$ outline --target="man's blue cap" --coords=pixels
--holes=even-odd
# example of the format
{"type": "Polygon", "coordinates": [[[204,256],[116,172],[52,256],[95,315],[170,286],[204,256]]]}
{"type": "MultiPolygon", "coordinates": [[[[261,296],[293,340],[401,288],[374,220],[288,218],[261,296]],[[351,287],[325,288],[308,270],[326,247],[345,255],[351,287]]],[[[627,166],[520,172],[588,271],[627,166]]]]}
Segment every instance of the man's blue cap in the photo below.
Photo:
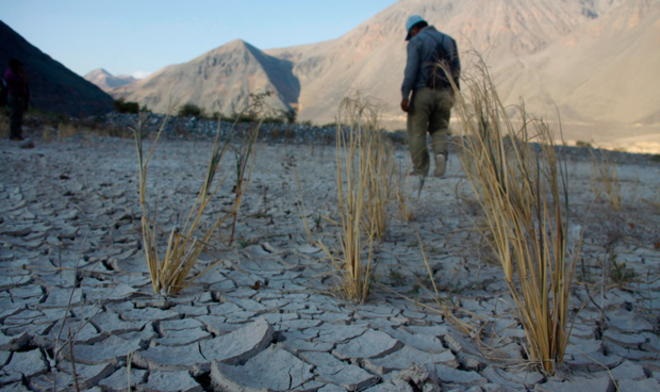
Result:
{"type": "Polygon", "coordinates": [[[417,15],[411,15],[407,20],[405,26],[405,30],[406,28],[407,35],[405,39],[407,42],[411,37],[411,31],[412,27],[421,22],[425,22],[425,21],[421,16],[417,15]]]}

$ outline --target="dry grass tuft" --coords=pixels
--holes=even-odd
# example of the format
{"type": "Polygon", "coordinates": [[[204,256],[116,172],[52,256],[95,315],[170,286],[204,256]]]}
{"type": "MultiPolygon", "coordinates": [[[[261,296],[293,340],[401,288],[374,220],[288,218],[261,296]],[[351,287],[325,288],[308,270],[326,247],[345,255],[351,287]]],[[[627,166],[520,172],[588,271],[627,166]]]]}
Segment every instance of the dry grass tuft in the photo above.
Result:
{"type": "Polygon", "coordinates": [[[592,190],[595,196],[596,200],[604,200],[616,211],[620,211],[622,206],[621,188],[621,184],[619,180],[616,164],[606,157],[606,153],[600,150],[590,149],[592,161],[592,190]]]}
{"type": "Polygon", "coordinates": [[[392,157],[392,149],[378,128],[378,112],[375,106],[363,98],[344,98],[340,105],[337,124],[337,198],[340,226],[341,257],[336,262],[342,277],[341,290],[346,298],[361,303],[365,301],[369,293],[374,246],[375,242],[385,234],[388,222],[387,207],[394,196],[391,190],[395,172],[392,157]]]}
{"type": "Polygon", "coordinates": [[[527,348],[530,359],[539,364],[546,373],[554,374],[556,364],[562,362],[569,336],[568,321],[569,298],[575,267],[574,258],[569,256],[568,241],[569,237],[567,220],[568,200],[566,185],[566,169],[556,154],[550,129],[544,122],[529,119],[523,106],[517,109],[519,117],[514,120],[510,110],[505,110],[497,94],[485,64],[481,60],[476,68],[476,77],[464,83],[463,94],[457,93],[456,111],[461,119],[465,130],[462,158],[463,166],[476,194],[487,222],[493,249],[501,265],[512,296],[517,306],[527,339],[527,348]]]}
{"type": "Polygon", "coordinates": [[[60,122],[57,127],[57,140],[61,140],[72,137],[81,133],[82,130],[76,125],[70,122],[60,122]]]}
{"type": "MultiPolygon", "coordinates": [[[[212,145],[208,166],[196,198],[182,224],[170,230],[164,255],[160,258],[157,250],[159,232],[154,215],[147,202],[147,185],[148,167],[158,141],[166,124],[167,118],[162,124],[149,151],[145,154],[144,149],[143,116],[135,131],[135,136],[139,169],[139,199],[142,210],[141,225],[146,259],[154,292],[166,295],[175,295],[204,273],[208,268],[191,275],[200,255],[209,245],[214,236],[224,223],[229,223],[230,230],[229,243],[233,241],[237,220],[247,181],[248,167],[261,124],[259,120],[247,130],[242,141],[237,145],[231,145],[227,142],[220,142],[220,128],[212,145]],[[231,149],[235,156],[235,181],[231,188],[234,195],[233,201],[228,211],[224,210],[211,219],[206,219],[206,211],[210,204],[214,195],[223,185],[222,181],[216,182],[224,154],[231,149]]],[[[259,100],[249,106],[247,110],[254,111],[259,100]]]]}

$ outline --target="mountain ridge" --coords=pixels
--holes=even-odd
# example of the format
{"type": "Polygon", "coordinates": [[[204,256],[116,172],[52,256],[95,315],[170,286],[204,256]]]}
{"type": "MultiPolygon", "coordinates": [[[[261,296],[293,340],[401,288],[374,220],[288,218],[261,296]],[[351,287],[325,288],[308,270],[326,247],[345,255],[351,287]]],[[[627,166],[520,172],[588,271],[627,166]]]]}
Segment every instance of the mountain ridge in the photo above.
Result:
{"type": "Polygon", "coordinates": [[[30,106],[48,112],[65,114],[78,117],[100,114],[104,114],[113,110],[113,101],[112,97],[93,84],[73,72],[59,62],[37,48],[6,24],[0,20],[0,63],[3,67],[3,71],[11,56],[23,61],[28,79],[31,93],[30,106]]]}
{"type": "Polygon", "coordinates": [[[113,95],[130,101],[137,101],[157,112],[174,112],[182,105],[190,103],[200,106],[209,114],[215,113],[232,114],[239,112],[248,104],[249,94],[261,91],[273,92],[266,102],[275,111],[289,111],[297,96],[299,87],[287,71],[287,62],[268,55],[252,45],[242,40],[234,40],[203,54],[186,63],[168,66],[149,77],[130,85],[113,90],[113,95]],[[167,86],[168,92],[177,91],[177,96],[170,101],[163,99],[163,85],[167,86]]]}
{"type": "Polygon", "coordinates": [[[562,120],[569,124],[567,135],[570,140],[614,139],[627,133],[638,132],[652,136],[660,127],[657,121],[660,93],[649,91],[655,70],[660,68],[660,58],[652,48],[657,45],[660,2],[648,0],[571,0],[559,2],[543,0],[401,0],[337,38],[313,44],[262,50],[242,41],[242,47],[234,40],[185,63],[164,68],[161,73],[179,72],[182,78],[196,79],[200,77],[196,69],[204,58],[212,59],[221,52],[227,61],[223,69],[233,77],[213,79],[220,86],[196,84],[196,88],[206,92],[193,96],[179,83],[154,75],[146,80],[113,92],[159,111],[164,111],[162,103],[151,105],[178,89],[177,100],[189,100],[210,112],[219,96],[232,103],[218,106],[224,111],[244,105],[248,93],[268,89],[275,93],[271,104],[279,111],[297,109],[299,120],[326,123],[334,121],[337,106],[343,97],[356,92],[376,98],[381,108],[383,125],[393,129],[405,127],[405,114],[397,107],[400,100],[399,88],[405,63],[404,20],[411,14],[420,14],[439,29],[457,38],[467,75],[476,50],[485,60],[506,105],[518,104],[522,96],[531,113],[555,119],[559,107],[562,120]],[[615,76],[625,72],[633,76],[613,83],[615,76]],[[248,50],[252,55],[241,57],[248,50]]]}
{"type": "Polygon", "coordinates": [[[129,75],[119,75],[115,76],[108,71],[102,68],[98,68],[89,72],[83,76],[85,79],[99,87],[104,91],[108,92],[115,88],[121,87],[133,83],[139,79],[129,75]]]}

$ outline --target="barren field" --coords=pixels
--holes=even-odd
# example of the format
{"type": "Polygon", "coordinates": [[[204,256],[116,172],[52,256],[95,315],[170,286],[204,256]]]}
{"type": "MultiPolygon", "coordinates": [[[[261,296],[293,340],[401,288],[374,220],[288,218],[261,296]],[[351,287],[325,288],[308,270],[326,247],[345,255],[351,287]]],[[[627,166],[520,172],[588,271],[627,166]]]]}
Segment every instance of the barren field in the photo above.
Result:
{"type": "MultiPolygon", "coordinates": [[[[512,391],[657,391],[660,387],[660,213],[660,164],[648,157],[621,155],[607,159],[584,152],[567,154],[571,232],[583,236],[571,302],[572,333],[565,360],[553,377],[542,374],[526,361],[525,337],[499,266],[483,234],[483,217],[456,155],[452,153],[446,178],[428,178],[419,196],[416,178],[401,176],[404,204],[393,203],[386,235],[376,246],[371,292],[365,304],[351,304],[336,293],[337,273],[320,244],[337,253],[338,245],[335,145],[257,144],[233,244],[227,246],[228,228],[223,227],[199,262],[211,268],[178,296],[165,297],[152,291],[143,251],[137,188],[137,164],[134,140],[77,134],[64,140],[35,140],[36,148],[22,150],[15,142],[0,140],[0,245],[0,388],[9,391],[83,390],[100,391],[139,390],[152,391],[512,391]]],[[[182,221],[200,186],[209,154],[210,140],[160,140],[149,170],[148,193],[164,233],[182,221]]],[[[233,155],[229,152],[220,167],[227,184],[213,197],[210,214],[226,209],[232,199],[233,155]]],[[[407,151],[400,145],[394,155],[402,173],[411,170],[407,151]]]]}

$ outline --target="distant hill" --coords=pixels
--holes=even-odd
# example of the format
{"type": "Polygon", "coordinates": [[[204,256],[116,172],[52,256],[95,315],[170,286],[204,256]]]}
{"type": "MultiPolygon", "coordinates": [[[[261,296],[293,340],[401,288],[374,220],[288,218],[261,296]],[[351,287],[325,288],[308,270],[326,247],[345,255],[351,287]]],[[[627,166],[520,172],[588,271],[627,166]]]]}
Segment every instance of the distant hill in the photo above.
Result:
{"type": "Polygon", "coordinates": [[[250,93],[255,93],[268,91],[273,93],[267,100],[267,104],[276,112],[290,111],[297,102],[300,91],[300,84],[292,72],[293,66],[289,61],[269,56],[243,40],[235,40],[183,64],[169,66],[147,78],[136,82],[130,85],[113,90],[113,96],[130,101],[136,101],[156,112],[171,113],[175,112],[183,105],[190,103],[200,106],[207,114],[219,113],[228,114],[239,112],[246,107],[250,93]]]}
{"type": "Polygon", "coordinates": [[[29,80],[31,92],[31,106],[44,111],[59,113],[75,116],[84,116],[107,113],[113,110],[113,101],[112,97],[93,84],[87,81],[32,45],[2,21],[0,21],[0,64],[4,72],[10,58],[15,57],[24,63],[29,80]]]}
{"type": "Polygon", "coordinates": [[[298,108],[298,119],[321,123],[333,122],[341,98],[357,91],[381,100],[383,125],[395,129],[405,129],[405,114],[399,109],[400,87],[405,60],[404,22],[410,14],[420,14],[432,24],[456,38],[464,65],[464,75],[469,76],[476,50],[486,61],[505,105],[517,104],[524,98],[528,112],[554,120],[560,110],[566,140],[596,142],[602,146],[637,147],[653,142],[660,151],[660,94],[657,71],[660,67],[660,0],[401,0],[336,39],[314,44],[261,51],[242,41],[233,41],[184,64],[168,67],[148,78],[120,89],[121,95],[144,104],[156,111],[165,111],[175,103],[194,103],[208,111],[225,110],[245,100],[248,93],[267,88],[277,92],[276,108],[298,108]]]}
{"type": "Polygon", "coordinates": [[[132,83],[139,80],[129,75],[121,75],[115,76],[106,70],[101,68],[98,68],[87,73],[83,78],[94,84],[103,90],[108,92],[115,88],[121,87],[132,83]]]}

